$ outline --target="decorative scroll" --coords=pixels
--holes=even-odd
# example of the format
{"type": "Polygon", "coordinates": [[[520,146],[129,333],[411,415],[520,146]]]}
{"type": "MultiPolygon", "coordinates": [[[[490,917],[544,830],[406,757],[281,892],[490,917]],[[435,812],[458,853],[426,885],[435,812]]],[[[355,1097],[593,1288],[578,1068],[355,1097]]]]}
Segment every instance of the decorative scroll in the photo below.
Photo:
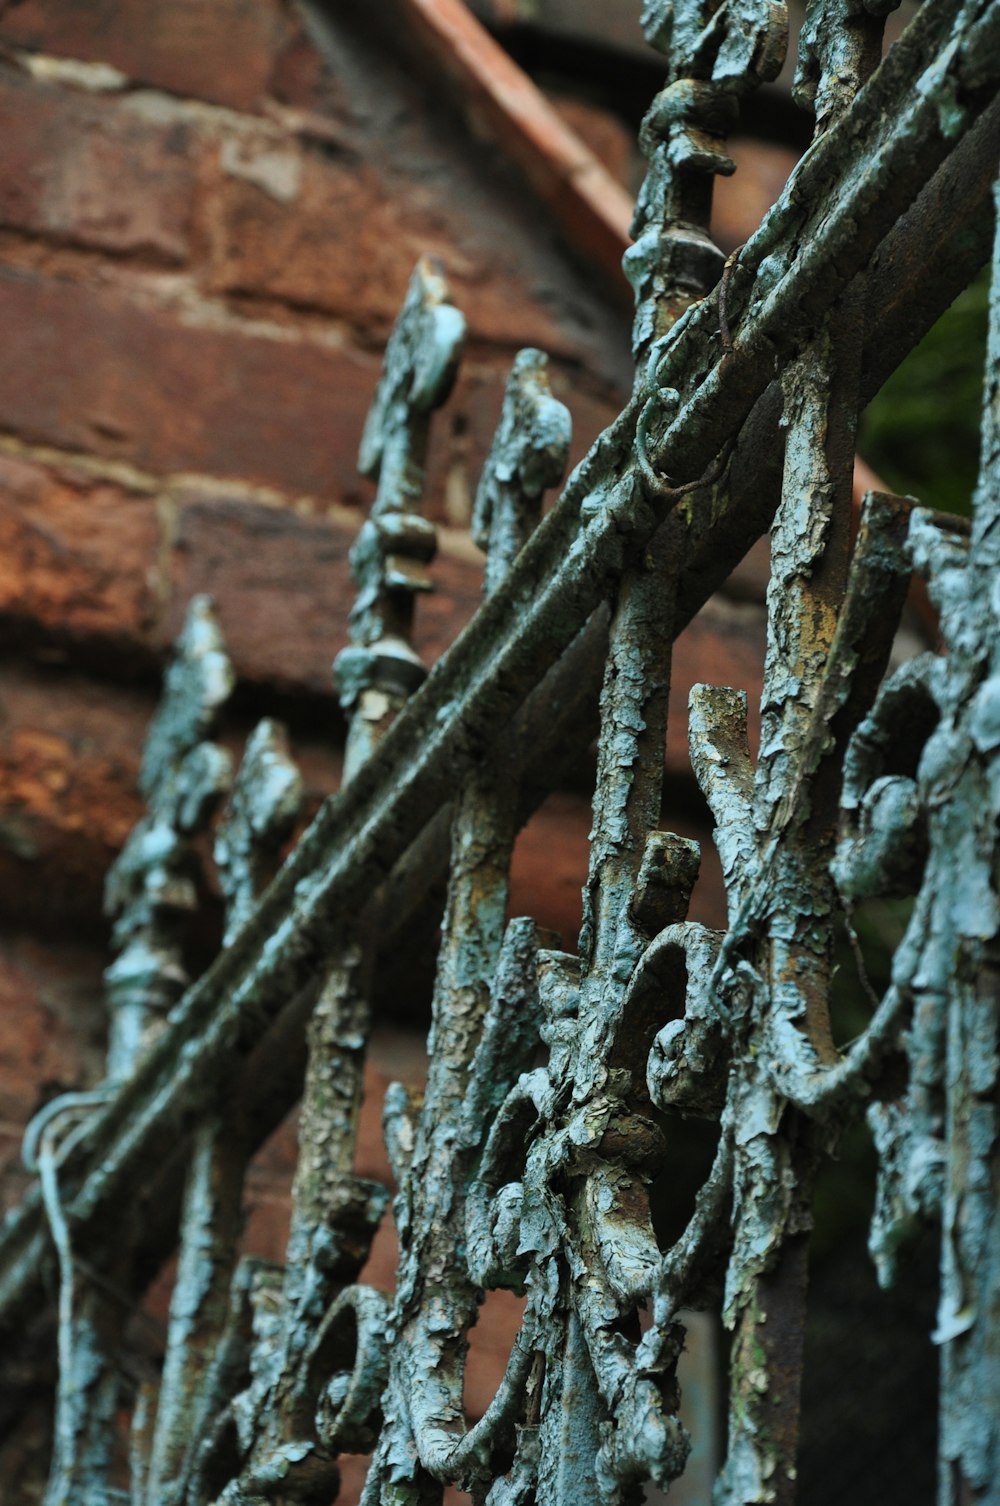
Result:
{"type": "MultiPolygon", "coordinates": [[[[760,232],[726,267],[708,237],[711,188],[740,97],[775,76],[785,52],[785,8],[768,0],[647,0],[642,21],[671,71],[642,128],[649,166],[626,268],[636,290],[636,393],[539,524],[543,494],[562,478],[570,430],[539,351],[518,354],[476,501],[474,530],[487,551],[485,611],[429,678],[410,644],[415,594],[427,589],[434,530],[419,516],[429,424],[454,379],[464,325],[435,266],[419,263],[389,347],[359,457],[378,494],[351,557],[359,594],[334,676],[349,723],[345,785],[270,882],[297,815],[299,783],[280,729],[265,721],[252,737],[214,840],[227,926],[214,968],[184,995],[178,921],[194,904],[189,845],[228,780],[228,760],[206,737],[231,678],[207,604],[195,604],[143,764],[148,812],[109,881],[121,955],[107,975],[114,1016],[110,1076],[131,1081],[66,1103],[32,1135],[62,1279],[61,1381],[50,1505],[111,1500],[120,1323],[79,1268],[83,1236],[101,1253],[100,1217],[141,1163],[140,1148],[175,1137],[188,1156],[178,1269],[162,1376],[134,1408],[130,1494],[134,1506],[324,1506],[338,1491],[338,1452],[371,1452],[363,1506],[432,1506],[455,1484],[485,1506],[630,1506],[648,1481],[667,1488],[688,1458],[677,1376],[685,1309],[714,1308],[732,1332],[728,1435],[715,1506],[793,1501],[806,1255],[815,1172],[854,1114],[866,1110],[880,1162],[870,1247],[884,1283],[913,1224],[941,1221],[942,1506],[993,1501],[1000,1476],[997,1177],[1000,452],[1000,250],[994,284],[983,459],[972,530],[879,492],[852,518],[853,427],[866,395],[872,254],[997,88],[1000,10],[980,0],[926,6],[880,68],[883,0],[812,0],[806,9],[795,93],[815,113],[816,139],[760,232]],[[695,843],[659,829],[672,642],[740,542],[749,543],[747,469],[770,497],[772,565],[759,751],[751,758],[743,693],[700,684],[690,692],[690,762],[713,815],[729,911],[724,934],[686,919],[701,856],[695,843]],[[373,969],[393,864],[418,865],[447,822],[449,884],[423,1099],[392,1087],[384,1111],[401,1260],[391,1302],[358,1280],[389,1193],[352,1170],[373,969]],[[530,804],[520,734],[562,714],[549,672],[599,605],[609,608],[591,845],[578,948],[507,912],[510,851],[530,804]],[[276,1043],[291,1058],[307,1017],[299,1157],[285,1266],[240,1257],[240,1194],[261,1095],[245,1068],[276,1043]],[[912,917],[865,1031],[842,1051],[831,1038],[829,995],[834,928],[877,895],[912,896],[912,917]],[[681,1237],[663,1248],[650,1220],[649,1184],[669,1175],[678,1115],[718,1126],[715,1159],[681,1237]],[[485,1292],[505,1287],[526,1300],[502,1383],[481,1419],[463,1415],[467,1339],[485,1292]],[[893,635],[913,571],[926,579],[945,648],[886,674],[893,635]],[[75,1129],[57,1148],[51,1127],[62,1112],[75,1129]],[[762,431],[775,455],[753,454],[762,431]]],[[[0,1242],[0,1312],[24,1297],[48,1247],[30,1207],[0,1242]]],[[[132,1281],[131,1260],[106,1258],[113,1281],[132,1281]]]]}

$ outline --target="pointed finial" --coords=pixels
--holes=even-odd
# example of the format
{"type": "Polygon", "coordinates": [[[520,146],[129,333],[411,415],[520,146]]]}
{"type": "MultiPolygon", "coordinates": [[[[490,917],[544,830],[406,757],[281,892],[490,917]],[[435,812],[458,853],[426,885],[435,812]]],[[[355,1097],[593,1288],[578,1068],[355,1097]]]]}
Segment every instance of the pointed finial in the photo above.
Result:
{"type": "Polygon", "coordinates": [[[231,769],[229,753],[208,738],[235,681],[211,600],[201,595],[192,601],[167,674],[161,704],[148,733],[140,774],[140,787],[147,803],[146,813],[131,833],[105,881],[105,910],[115,918],[113,939],[119,955],[105,974],[108,1006],[112,1013],[107,1075],[114,1080],[128,1073],[146,1044],[151,1024],[166,1013],[188,982],[182,961],[181,922],[197,906],[191,838],[205,826],[217,801],[228,786],[231,769]]]}
{"type": "Polygon", "coordinates": [[[543,492],[561,481],[567,463],[571,433],[571,419],[568,409],[550,393],[547,356],[534,348],[519,351],[507,383],[501,416],[477,490],[472,517],[472,532],[475,543],[487,553],[484,587],[487,596],[501,583],[539,519],[543,492]]]}
{"type": "Polygon", "coordinates": [[[216,835],[214,851],[222,891],[228,904],[224,944],[228,944],[246,919],[264,885],[281,846],[290,835],[301,808],[303,781],[290,754],[286,729],[276,721],[264,718],[250,736],[216,835]]]}
{"type": "Polygon", "coordinates": [[[382,375],[364,428],[358,468],[378,482],[377,496],[349,557],[359,593],[349,618],[350,644],[335,660],[334,678],[342,706],[351,718],[344,778],[351,777],[401,706],[427,672],[410,645],[414,594],[432,588],[423,568],[435,554],[435,528],[419,515],[425,477],[425,461],[432,411],[445,401],[454,379],[465,331],[464,317],[452,304],[444,275],[430,258],[422,257],[415,268],[401,312],[387,346],[382,375]]]}

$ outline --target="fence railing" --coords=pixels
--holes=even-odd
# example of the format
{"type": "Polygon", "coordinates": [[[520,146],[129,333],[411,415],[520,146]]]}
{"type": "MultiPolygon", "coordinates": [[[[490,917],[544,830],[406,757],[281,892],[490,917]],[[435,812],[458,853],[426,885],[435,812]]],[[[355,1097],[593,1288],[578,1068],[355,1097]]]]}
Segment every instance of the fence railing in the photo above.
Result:
{"type": "Polygon", "coordinates": [[[988,256],[999,124],[1000,6],[985,0],[929,0],[881,60],[885,0],[811,0],[800,37],[795,97],[816,116],[815,139],[753,239],[725,263],[707,235],[711,195],[740,96],[782,68],[788,19],[776,0],[646,0],[643,26],[670,70],[642,128],[649,165],[625,266],[636,293],[634,395],[537,521],[566,464],[570,416],[550,393],[541,353],[519,354],[476,500],[475,530],[487,552],[486,601],[470,626],[428,676],[408,638],[435,535],[419,513],[427,435],[459,360],[464,325],[435,266],[420,262],[392,338],[360,452],[378,495],[351,555],[358,594],[335,678],[349,724],[344,790],[327,803],[274,874],[298,810],[299,781],[281,728],[262,722],[236,771],[211,735],[233,680],[210,602],[193,602],[142,763],[147,812],[108,877],[117,958],[107,973],[110,1038],[106,1083],[48,1105],[25,1146],[40,1181],[0,1237],[0,1321],[14,1344],[58,1290],[58,1384],[49,1504],[327,1502],[337,1493],[337,1453],[371,1452],[364,1502],[426,1506],[451,1482],[495,1506],[630,1502],[645,1481],[666,1485],[683,1471],[689,1443],[677,1413],[683,1309],[717,1305],[732,1334],[729,1421],[718,1506],[793,1500],[807,1238],[815,1173],[853,1116],[866,1111],[880,1159],[871,1249],[884,1282],[911,1223],[940,1222],[941,1502],[1000,1501],[1000,1217],[997,1206],[1000,429],[1000,274],[995,274],[980,479],[971,527],[882,493],[851,511],[855,421],[872,394],[988,256]],[[671,643],[753,541],[770,526],[772,562],[760,756],[750,759],[741,691],[691,688],[691,764],[713,814],[730,916],[725,934],[687,921],[698,845],[659,829],[671,643]],[[352,1172],[374,964],[446,868],[449,885],[422,1102],[392,1088],[384,1112],[401,1255],[392,1300],[357,1282],[389,1193],[352,1172]],[[557,950],[529,919],[506,919],[512,842],[578,740],[602,677],[597,785],[578,951],[557,950]],[[834,923],[877,894],[913,896],[912,917],[864,1032],[843,1051],[833,1045],[828,1003],[834,923]],[[253,1150],[300,1096],[302,1125],[286,1264],[239,1257],[242,1180],[253,1150]],[[127,1492],[120,1483],[122,1302],[177,1244],[178,1266],[161,1377],[134,1398],[127,1492]],[[680,1114],[717,1125],[716,1155],[684,1234],[661,1249],[650,1222],[648,1184],[671,1163],[670,1122],[680,1114]],[[524,1293],[523,1321],[493,1403],[470,1427],[462,1414],[466,1339],[487,1289],[524,1293]],[[228,915],[221,953],[193,985],[181,963],[198,836],[209,830],[228,915]],[[884,677],[898,617],[914,570],[938,609],[942,646],[884,677]]]}

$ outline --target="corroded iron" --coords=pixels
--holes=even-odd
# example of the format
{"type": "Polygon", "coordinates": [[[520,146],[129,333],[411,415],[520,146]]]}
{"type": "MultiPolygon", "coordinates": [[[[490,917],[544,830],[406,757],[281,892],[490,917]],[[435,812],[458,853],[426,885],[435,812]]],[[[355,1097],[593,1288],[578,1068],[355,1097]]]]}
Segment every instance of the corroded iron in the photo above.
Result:
{"type": "Polygon", "coordinates": [[[129,1497],[135,1506],[318,1506],[336,1495],[338,1452],[371,1452],[364,1506],[431,1506],[455,1483],[489,1506],[623,1506],[682,1473],[688,1452],[676,1376],[687,1308],[713,1307],[732,1331],[728,1437],[715,1506],[793,1500],[806,1262],[814,1174],[853,1116],[866,1109],[880,1164],[871,1246],[881,1280],[892,1281],[897,1248],[920,1220],[941,1223],[943,1274],[935,1340],[942,1350],[941,1506],[1000,1501],[997,1155],[1000,713],[997,643],[1000,479],[1000,248],[995,267],[982,466],[971,531],[891,495],[869,493],[852,540],[853,429],[872,376],[869,291],[900,216],[994,107],[1000,73],[1000,6],[980,0],[926,4],[879,66],[885,0],[810,0],[800,41],[795,98],[815,115],[815,140],[759,232],[725,265],[708,237],[711,188],[741,96],[778,72],[787,42],[784,7],[770,0],[647,2],[643,24],[670,71],[642,129],[649,167],[626,268],[637,293],[635,393],[539,524],[542,498],[565,468],[570,423],[536,350],[518,354],[474,508],[489,598],[468,631],[428,677],[409,642],[415,595],[427,588],[435,535],[419,513],[429,426],[454,377],[464,327],[438,268],[421,261],[390,343],[359,459],[378,492],[351,559],[359,594],[335,678],[349,722],[345,783],[268,883],[297,816],[298,780],[281,731],[267,721],[252,735],[215,836],[215,864],[228,915],[219,959],[185,992],[179,928],[195,901],[192,838],[229,782],[228,760],[209,735],[232,678],[207,603],[194,604],[143,765],[148,812],[108,881],[119,953],[107,976],[113,1017],[108,1084],[47,1109],[28,1139],[42,1187],[0,1237],[0,1318],[25,1312],[55,1251],[61,1290],[60,1389],[49,1503],[112,1501],[122,1293],[137,1284],[137,1233],[105,1232],[138,1185],[178,1198],[177,1146],[185,1159],[178,1268],[162,1372],[133,1407],[129,1497]],[[709,590],[711,555],[734,558],[774,514],[760,754],[749,755],[745,696],[733,688],[691,688],[690,761],[712,812],[729,909],[725,933],[686,920],[701,857],[695,843],[659,829],[672,641],[709,590]],[[391,1301],[357,1280],[389,1193],[352,1170],[374,963],[387,910],[434,844],[448,847],[449,884],[422,1101],[391,1087],[384,1112],[401,1258],[391,1301]],[[608,612],[590,859],[577,950],[507,911],[510,856],[518,827],[545,782],[520,744],[543,715],[571,740],[549,672],[602,607],[608,612]],[[836,1048],[828,1015],[834,925],[877,894],[915,898],[887,991],[857,1041],[836,1048]],[[240,1257],[243,1172],[261,1131],[298,1091],[304,1105],[286,1264],[240,1257]],[[682,1235],[664,1248],[650,1221],[649,1184],[670,1171],[675,1118],[694,1115],[718,1126],[716,1156],[682,1235]],[[526,1298],[504,1378],[483,1418],[463,1416],[464,1356],[484,1293],[502,1287],[526,1298]],[[912,572],[926,579],[946,650],[885,671],[912,572]],[[291,1055],[295,1022],[307,1059],[267,1097],[252,1069],[273,1041],[291,1055]],[[748,525],[740,505],[781,460],[779,484],[748,525]],[[746,434],[768,432],[774,456],[753,456],[746,434]]]}
{"type": "Polygon", "coordinates": [[[464,340],[464,318],[451,302],[446,282],[429,257],[417,264],[400,317],[387,346],[384,369],[361,440],[360,470],[378,481],[376,500],[351,551],[351,568],[359,592],[349,619],[351,643],[337,658],[334,672],[341,703],[351,719],[345,763],[348,778],[366,759],[411,692],[422,682],[427,672],[409,643],[415,595],[432,587],[424,569],[436,552],[436,532],[419,513],[431,413],[448,397],[464,340]]]}
{"type": "Polygon", "coordinates": [[[228,753],[209,737],[235,682],[211,603],[202,596],[192,602],[166,678],[162,703],[147,738],[139,779],[148,810],[126,841],[107,878],[105,896],[118,955],[105,974],[110,1020],[106,1086],[92,1094],[71,1094],[53,1101],[30,1127],[25,1146],[26,1164],[39,1168],[47,1212],[60,1256],[59,1367],[52,1469],[46,1498],[47,1506],[95,1506],[108,1500],[112,1485],[116,1415],[123,1401],[120,1354],[129,1304],[125,1291],[137,1231],[133,1222],[123,1221],[114,1255],[95,1276],[83,1267],[62,1211],[58,1167],[67,1147],[86,1124],[87,1115],[128,1076],[165,1022],[168,1010],[189,981],[183,965],[185,926],[197,909],[195,838],[205,830],[213,810],[230,783],[231,763],[228,753]]]}

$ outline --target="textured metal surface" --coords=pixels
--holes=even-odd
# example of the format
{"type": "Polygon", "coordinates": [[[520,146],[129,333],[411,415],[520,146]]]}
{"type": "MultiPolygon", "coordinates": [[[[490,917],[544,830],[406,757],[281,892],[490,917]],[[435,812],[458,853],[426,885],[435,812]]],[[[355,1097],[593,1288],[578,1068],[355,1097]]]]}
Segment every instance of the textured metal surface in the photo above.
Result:
{"type": "Polygon", "coordinates": [[[540,352],[518,355],[475,508],[489,597],[469,630],[426,679],[408,636],[435,539],[419,513],[428,428],[454,377],[464,326],[437,268],[420,262],[390,345],[360,452],[378,496],[351,558],[359,593],[335,679],[350,722],[346,782],[268,883],[296,817],[299,783],[280,728],[265,721],[251,739],[215,835],[215,861],[228,912],[224,949],[207,973],[185,992],[179,928],[194,904],[190,842],[231,780],[228,762],[208,737],[231,678],[208,604],[194,603],[143,765],[148,812],[108,881],[119,953],[107,976],[113,1022],[107,1084],[49,1108],[26,1148],[41,1185],[0,1237],[0,1318],[22,1323],[55,1252],[60,1294],[60,1380],[49,1504],[113,1500],[122,1316],[111,1291],[133,1282],[139,1238],[127,1215],[136,1189],[184,1185],[179,1262],[162,1374],[133,1407],[129,1499],[137,1506],[327,1502],[336,1494],[338,1452],[371,1452],[365,1506],[431,1506],[452,1483],[492,1506],[629,1502],[682,1473],[690,1444],[677,1412],[684,1309],[715,1306],[732,1333],[728,1432],[716,1506],[794,1500],[806,1247],[816,1169],[865,1107],[881,1166],[870,1246],[883,1282],[915,1221],[941,1222],[941,1503],[1000,1501],[997,1155],[1000,676],[998,650],[1000,251],[997,255],[982,464],[971,532],[897,498],[869,493],[852,541],[851,488],[856,417],[888,359],[879,328],[902,347],[901,289],[933,311],[944,275],[938,250],[914,244],[915,229],[946,225],[958,181],[981,214],[973,152],[995,136],[1000,7],[981,0],[928,3],[879,67],[885,3],[812,0],[801,38],[795,97],[816,115],[816,139],[758,233],[725,267],[708,236],[711,188],[741,96],[782,66],[787,21],[780,3],[647,0],[642,21],[670,70],[642,131],[649,167],[626,268],[636,292],[636,392],[536,528],[542,496],[564,469],[570,418],[550,394],[540,352]],[[691,690],[690,759],[714,818],[730,922],[720,934],[686,920],[700,861],[696,844],[659,829],[672,641],[725,568],[774,517],[760,756],[750,759],[742,692],[701,685],[691,690]],[[391,1088],[384,1112],[401,1255],[391,1301],[356,1280],[389,1194],[352,1171],[373,964],[389,905],[410,906],[422,860],[448,848],[449,885],[423,1100],[391,1088]],[[513,840],[577,707],[557,689],[595,655],[604,660],[593,828],[577,950],[506,914],[513,840]],[[280,1040],[303,1104],[287,1263],[240,1259],[239,1212],[244,1168],[260,1131],[243,1076],[280,1040]],[[834,926],[873,895],[913,895],[913,916],[864,1033],[843,1051],[833,1044],[828,1006],[834,926]],[[718,1126],[716,1155],[684,1233],[663,1248],[650,1221],[649,1183],[670,1176],[672,1121],[692,1114],[718,1126]],[[462,1404],[466,1346],[484,1291],[521,1292],[525,1315],[495,1399],[470,1427],[462,1404]],[[946,650],[884,673],[912,572],[926,578],[946,650]],[[289,1043],[308,1018],[306,1061],[289,1043]]]}

